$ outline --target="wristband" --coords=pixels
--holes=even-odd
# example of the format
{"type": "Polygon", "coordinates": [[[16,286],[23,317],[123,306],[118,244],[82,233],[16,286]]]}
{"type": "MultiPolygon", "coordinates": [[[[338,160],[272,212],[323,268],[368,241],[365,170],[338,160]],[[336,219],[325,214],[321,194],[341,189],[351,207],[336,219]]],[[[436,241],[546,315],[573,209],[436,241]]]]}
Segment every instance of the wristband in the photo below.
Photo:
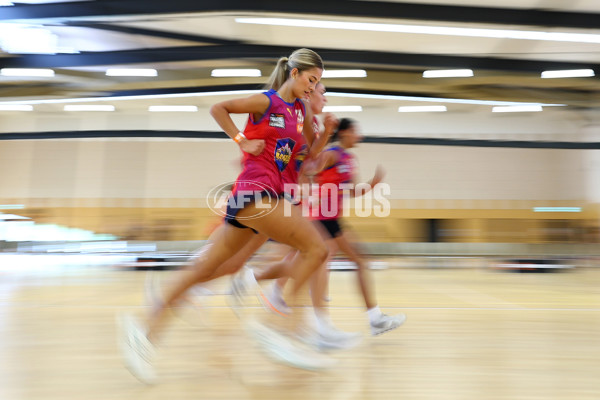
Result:
{"type": "Polygon", "coordinates": [[[238,132],[238,133],[233,139],[235,142],[239,144],[243,139],[246,139],[245,135],[241,132],[238,132]]]}

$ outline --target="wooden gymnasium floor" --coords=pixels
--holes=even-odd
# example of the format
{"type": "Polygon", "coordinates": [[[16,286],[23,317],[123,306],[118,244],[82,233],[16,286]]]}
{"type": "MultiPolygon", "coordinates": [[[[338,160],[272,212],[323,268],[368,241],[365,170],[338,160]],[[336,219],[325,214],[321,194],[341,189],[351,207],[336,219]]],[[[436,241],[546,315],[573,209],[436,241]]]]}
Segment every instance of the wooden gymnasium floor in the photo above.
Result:
{"type": "Polygon", "coordinates": [[[600,399],[600,268],[579,268],[569,272],[526,274],[501,272],[480,268],[437,269],[407,268],[374,271],[380,306],[389,313],[405,312],[409,319],[403,327],[375,338],[370,337],[355,285],[353,272],[337,271],[331,273],[331,315],[341,329],[364,331],[366,337],[358,348],[331,354],[339,361],[338,368],[324,372],[309,372],[276,364],[265,358],[241,330],[239,321],[231,312],[222,293],[227,288],[227,281],[216,282],[211,289],[217,294],[204,298],[202,315],[191,309],[184,309],[168,331],[156,367],[162,382],[150,387],[137,382],[122,365],[116,346],[115,313],[122,311],[143,312],[142,289],[146,272],[121,270],[101,265],[37,265],[25,269],[21,257],[0,258],[0,400],[47,399],[55,400],[139,399],[375,399],[600,399]]]}

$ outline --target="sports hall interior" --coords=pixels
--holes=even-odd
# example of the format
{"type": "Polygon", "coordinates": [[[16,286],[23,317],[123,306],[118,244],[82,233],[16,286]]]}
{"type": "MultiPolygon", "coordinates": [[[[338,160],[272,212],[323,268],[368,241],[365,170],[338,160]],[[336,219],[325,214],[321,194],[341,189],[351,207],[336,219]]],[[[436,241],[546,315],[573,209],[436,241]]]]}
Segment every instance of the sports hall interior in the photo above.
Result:
{"type": "MultiPolygon", "coordinates": [[[[0,399],[156,399],[160,398],[261,399],[597,399],[600,395],[600,263],[600,84],[595,74],[600,74],[600,5],[596,1],[512,0],[467,0],[244,2],[235,0],[214,2],[107,0],[0,1],[0,317],[0,399]],[[385,169],[385,201],[357,198],[343,220],[369,261],[381,309],[409,317],[403,326],[380,337],[369,337],[351,263],[341,254],[330,263],[330,313],[340,328],[365,332],[358,348],[333,354],[339,366],[329,371],[304,371],[276,363],[260,352],[227,305],[228,277],[213,283],[207,294],[173,320],[158,367],[162,382],[149,388],[134,379],[123,366],[117,350],[115,315],[122,311],[145,313],[144,286],[149,273],[175,280],[186,259],[204,244],[220,220],[209,195],[215,187],[234,182],[240,171],[240,150],[208,114],[213,103],[260,92],[278,59],[303,46],[316,50],[325,63],[328,112],[358,121],[364,139],[356,148],[359,182],[369,181],[378,165],[385,169]],[[427,78],[424,71],[471,70],[468,76],[427,78]],[[149,76],[111,76],[108,69],[154,70],[149,76]],[[253,69],[255,76],[215,76],[216,69],[253,69]],[[24,68],[51,70],[48,76],[14,76],[9,71],[24,68]],[[545,78],[547,71],[580,71],[585,75],[545,78]],[[185,106],[185,111],[154,112],[158,106],[185,106]],[[72,111],[68,106],[101,106],[96,110],[72,111]],[[423,112],[407,109],[418,106],[444,107],[423,112]],[[335,77],[345,71],[359,71],[357,75],[335,77]]],[[[248,264],[259,269],[270,257],[267,245],[248,264]]],[[[257,318],[266,318],[258,304],[250,308],[257,318]]],[[[233,119],[241,129],[248,118],[241,114],[233,119]]]]}

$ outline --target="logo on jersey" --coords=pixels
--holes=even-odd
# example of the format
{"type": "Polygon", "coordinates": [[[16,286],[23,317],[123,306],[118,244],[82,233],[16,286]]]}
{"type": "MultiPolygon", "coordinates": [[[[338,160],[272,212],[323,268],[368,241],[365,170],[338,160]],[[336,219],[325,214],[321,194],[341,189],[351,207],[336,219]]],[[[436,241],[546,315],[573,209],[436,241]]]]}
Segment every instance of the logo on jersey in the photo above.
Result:
{"type": "Polygon", "coordinates": [[[290,161],[292,156],[292,152],[295,145],[295,141],[290,138],[284,138],[277,140],[274,156],[274,160],[279,170],[279,171],[283,171],[286,167],[290,161]]]}
{"type": "Polygon", "coordinates": [[[305,158],[306,158],[307,152],[307,146],[305,143],[301,148],[299,152],[295,155],[294,160],[296,171],[299,171],[305,158]]]}
{"type": "Polygon", "coordinates": [[[271,113],[270,115],[269,122],[269,126],[279,128],[285,129],[285,115],[283,114],[279,114],[271,113]]]}
{"type": "Polygon", "coordinates": [[[296,109],[297,121],[297,130],[298,134],[301,134],[303,130],[304,118],[304,114],[303,114],[301,109],[296,109]]]}
{"type": "Polygon", "coordinates": [[[352,172],[352,166],[346,163],[340,163],[337,167],[337,172],[340,174],[344,174],[352,172]]]}

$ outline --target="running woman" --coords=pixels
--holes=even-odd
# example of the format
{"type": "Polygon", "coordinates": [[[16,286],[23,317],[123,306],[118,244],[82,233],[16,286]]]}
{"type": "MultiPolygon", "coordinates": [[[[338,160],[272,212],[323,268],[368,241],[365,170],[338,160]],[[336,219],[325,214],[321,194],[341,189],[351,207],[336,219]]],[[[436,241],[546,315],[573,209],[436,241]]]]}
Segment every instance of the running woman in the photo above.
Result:
{"type": "MultiPolygon", "coordinates": [[[[163,303],[155,309],[144,326],[129,317],[123,318],[123,350],[127,366],[132,373],[142,381],[150,383],[156,379],[152,363],[156,342],[165,323],[167,310],[178,302],[193,285],[211,279],[218,268],[241,249],[259,232],[277,241],[288,245],[299,251],[291,271],[294,282],[293,293],[297,293],[314,271],[318,269],[327,258],[328,250],[314,225],[301,214],[297,207],[285,207],[282,197],[284,186],[281,174],[305,142],[311,145],[315,136],[311,124],[304,124],[305,120],[312,121],[312,111],[306,109],[303,101],[315,90],[323,71],[323,62],[318,54],[308,49],[298,49],[288,57],[280,58],[269,82],[271,90],[245,98],[224,101],[211,107],[210,113],[226,134],[236,142],[244,153],[243,169],[234,186],[227,208],[227,215],[222,227],[207,250],[195,260],[192,270],[187,274],[168,291],[163,303]],[[244,133],[239,130],[231,118],[231,114],[249,114],[244,133]]],[[[302,360],[307,368],[318,368],[318,361],[309,366],[311,359],[302,360]]]]}
{"type": "MultiPolygon", "coordinates": [[[[357,122],[351,119],[344,118],[340,121],[337,131],[333,136],[331,141],[339,141],[323,151],[308,172],[316,173],[315,179],[319,186],[319,202],[311,212],[311,216],[315,216],[315,222],[322,227],[321,231],[326,233],[326,242],[329,248],[329,257],[332,257],[340,250],[353,262],[358,266],[357,273],[360,290],[366,306],[368,318],[372,335],[378,335],[398,327],[407,319],[404,314],[393,316],[386,315],[380,310],[375,297],[373,285],[370,281],[368,274],[368,264],[355,244],[350,241],[348,233],[343,230],[340,220],[343,211],[344,195],[343,184],[349,184],[350,188],[347,192],[353,197],[365,194],[376,185],[382,181],[384,174],[382,169],[378,166],[374,176],[368,185],[368,189],[359,193],[355,192],[356,166],[355,158],[348,150],[355,147],[362,139],[357,122]]],[[[317,314],[317,324],[330,325],[329,317],[324,308],[314,310],[317,314]]],[[[312,296],[324,297],[327,285],[328,274],[320,274],[321,282],[315,288],[321,292],[312,296]]]]}

